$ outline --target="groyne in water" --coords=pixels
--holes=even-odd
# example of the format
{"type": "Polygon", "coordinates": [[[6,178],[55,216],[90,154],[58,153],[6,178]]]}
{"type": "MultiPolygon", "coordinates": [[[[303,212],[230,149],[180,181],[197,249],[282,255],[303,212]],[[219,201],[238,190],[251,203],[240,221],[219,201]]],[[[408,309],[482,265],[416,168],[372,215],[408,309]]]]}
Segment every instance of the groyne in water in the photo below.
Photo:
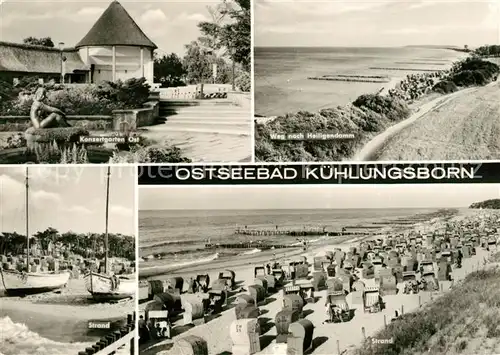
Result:
{"type": "Polygon", "coordinates": [[[403,61],[399,62],[395,62],[395,64],[414,64],[429,65],[433,65],[442,66],[446,65],[446,62],[440,62],[422,61],[410,61],[404,62],[406,61],[403,61]]]}
{"type": "Polygon", "coordinates": [[[351,235],[364,234],[363,232],[359,232],[337,231],[333,232],[324,230],[279,230],[280,229],[272,230],[243,229],[239,229],[235,231],[235,234],[253,236],[274,236],[283,235],[295,237],[304,236],[340,236],[351,235]]]}
{"type": "Polygon", "coordinates": [[[431,58],[414,58],[414,60],[419,61],[425,61],[442,62],[452,62],[451,60],[447,59],[431,58]]]}
{"type": "Polygon", "coordinates": [[[320,77],[308,77],[309,80],[335,81],[354,82],[382,83],[390,82],[390,79],[388,77],[380,76],[374,76],[352,75],[324,75],[320,77]]]}
{"type": "Polygon", "coordinates": [[[420,68],[422,69],[414,68],[403,68],[385,67],[371,67],[368,69],[375,70],[387,70],[406,71],[426,72],[439,72],[444,71],[441,69],[426,69],[420,68]]]}

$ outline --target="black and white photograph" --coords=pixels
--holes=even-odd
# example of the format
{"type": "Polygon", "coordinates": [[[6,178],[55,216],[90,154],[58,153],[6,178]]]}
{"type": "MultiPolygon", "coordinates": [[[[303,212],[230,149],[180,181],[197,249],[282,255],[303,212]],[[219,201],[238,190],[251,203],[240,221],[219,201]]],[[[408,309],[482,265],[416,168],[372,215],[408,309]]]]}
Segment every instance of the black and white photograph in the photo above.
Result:
{"type": "Polygon", "coordinates": [[[500,315],[496,306],[500,300],[500,249],[500,184],[418,184],[310,186],[287,185],[279,186],[151,186],[139,185],[139,353],[144,355],[209,354],[318,354],[384,355],[401,354],[499,354],[500,315]]]}
{"type": "Polygon", "coordinates": [[[0,2],[0,164],[47,163],[58,164],[105,163],[178,163],[212,161],[236,162],[252,160],[251,78],[251,17],[249,0],[143,1],[112,1],[108,0],[76,1],[17,0],[0,2]]]}
{"type": "Polygon", "coordinates": [[[498,1],[459,1],[423,0],[305,1],[255,0],[254,20],[255,140],[255,160],[264,162],[353,161],[495,160],[500,158],[499,86],[497,81],[500,61],[500,5],[498,1]]]}
{"type": "Polygon", "coordinates": [[[135,190],[136,172],[133,167],[33,166],[0,166],[0,329],[0,355],[33,355],[110,354],[133,355],[135,350],[137,277],[136,270],[136,233],[135,190]]]}

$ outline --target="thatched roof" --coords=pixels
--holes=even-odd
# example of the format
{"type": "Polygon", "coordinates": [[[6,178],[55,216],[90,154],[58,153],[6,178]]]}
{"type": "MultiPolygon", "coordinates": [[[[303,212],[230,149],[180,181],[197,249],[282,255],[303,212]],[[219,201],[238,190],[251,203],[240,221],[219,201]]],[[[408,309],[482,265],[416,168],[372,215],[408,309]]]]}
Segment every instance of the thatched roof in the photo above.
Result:
{"type": "MultiPolygon", "coordinates": [[[[0,71],[20,72],[29,73],[60,73],[61,69],[61,53],[59,49],[40,46],[4,42],[0,42],[0,71]]],[[[77,50],[73,48],[62,50],[66,59],[65,64],[65,69],[66,73],[71,73],[77,70],[89,71],[90,67],[86,65],[82,61],[77,50]]]]}
{"type": "Polygon", "coordinates": [[[118,1],[113,1],[82,40],[76,46],[76,48],[87,46],[111,46],[115,45],[130,46],[138,46],[156,49],[157,47],[144,33],[135,22],[132,18],[118,1]]]}

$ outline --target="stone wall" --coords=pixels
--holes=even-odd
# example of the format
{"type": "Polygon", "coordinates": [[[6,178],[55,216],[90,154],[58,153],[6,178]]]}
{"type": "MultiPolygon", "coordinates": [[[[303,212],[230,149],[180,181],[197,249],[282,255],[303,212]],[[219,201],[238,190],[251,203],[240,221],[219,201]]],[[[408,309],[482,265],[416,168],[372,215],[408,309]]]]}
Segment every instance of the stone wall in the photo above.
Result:
{"type": "MultiPolygon", "coordinates": [[[[67,118],[68,122],[73,126],[80,127],[85,127],[90,129],[94,129],[94,127],[102,127],[105,129],[112,129],[112,116],[104,115],[92,115],[88,116],[84,115],[68,115],[67,118]]],[[[32,126],[29,116],[0,116],[0,131],[23,131],[32,126]]]]}
{"type": "MultiPolygon", "coordinates": [[[[98,127],[105,126],[104,129],[111,129],[115,131],[130,130],[135,130],[140,127],[153,125],[159,116],[159,101],[153,100],[145,103],[143,108],[123,110],[117,110],[113,111],[112,116],[100,115],[83,116],[81,115],[68,115],[67,120],[71,125],[79,127],[88,127],[89,123],[92,131],[92,123],[100,123],[98,127]]],[[[11,125],[13,129],[3,129],[0,126],[0,131],[22,131],[31,126],[30,116],[0,116],[0,125],[11,125]]]]}
{"type": "Polygon", "coordinates": [[[113,111],[113,131],[131,131],[135,130],[140,127],[153,125],[159,115],[159,103],[156,101],[151,101],[144,104],[145,108],[135,109],[121,110],[117,110],[113,111]]]}

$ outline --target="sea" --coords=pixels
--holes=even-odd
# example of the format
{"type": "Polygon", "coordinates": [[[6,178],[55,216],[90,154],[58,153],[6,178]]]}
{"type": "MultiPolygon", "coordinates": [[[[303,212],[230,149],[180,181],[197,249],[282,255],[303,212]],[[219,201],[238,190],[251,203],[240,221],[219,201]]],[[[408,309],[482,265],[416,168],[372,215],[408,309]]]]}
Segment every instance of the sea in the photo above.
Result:
{"type": "MultiPolygon", "coordinates": [[[[27,325],[22,321],[16,322],[12,320],[9,316],[0,317],[0,355],[30,355],[34,354],[41,355],[66,355],[71,353],[75,354],[84,350],[93,343],[81,342],[74,342],[56,341],[42,336],[35,331],[29,329],[27,325]]],[[[49,325],[45,323],[45,328],[49,325]]]]}
{"type": "Polygon", "coordinates": [[[327,81],[311,80],[307,77],[317,77],[325,75],[382,75],[391,78],[403,78],[407,75],[418,73],[418,69],[437,70],[449,68],[456,59],[464,56],[464,53],[448,49],[428,47],[368,48],[343,47],[256,47],[254,52],[255,104],[255,114],[266,117],[298,112],[302,110],[313,112],[323,108],[330,108],[345,105],[353,101],[362,94],[375,93],[387,84],[379,83],[327,81]],[[375,68],[397,68],[401,70],[373,69],[375,68]]]}
{"type": "MultiPolygon", "coordinates": [[[[230,243],[249,242],[264,239],[269,242],[301,245],[294,237],[280,236],[251,236],[236,234],[236,229],[259,229],[274,230],[277,225],[280,229],[297,230],[326,227],[326,231],[339,231],[345,226],[367,226],[374,222],[378,223],[383,222],[390,224],[391,220],[434,212],[437,209],[311,209],[277,210],[143,210],[139,212],[139,238],[140,256],[145,260],[140,263],[141,270],[168,266],[185,266],[203,261],[209,261],[223,257],[234,257],[234,254],[223,255],[219,249],[217,253],[212,249],[205,249],[205,243],[230,243]],[[151,257],[162,252],[164,256],[160,261],[151,257]]],[[[324,237],[320,236],[307,237],[310,244],[325,242],[324,237]]],[[[241,254],[256,253],[260,250],[243,250],[241,254]]]]}

